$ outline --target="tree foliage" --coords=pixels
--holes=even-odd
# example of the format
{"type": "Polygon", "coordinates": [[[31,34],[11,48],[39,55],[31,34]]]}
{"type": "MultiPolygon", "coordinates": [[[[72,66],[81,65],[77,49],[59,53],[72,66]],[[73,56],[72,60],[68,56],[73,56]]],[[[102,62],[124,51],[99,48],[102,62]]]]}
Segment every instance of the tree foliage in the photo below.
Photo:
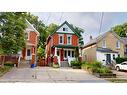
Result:
{"type": "Polygon", "coordinates": [[[127,35],[126,36],[127,30],[127,23],[125,23],[121,25],[116,25],[116,26],[111,28],[112,30],[116,32],[119,36],[124,37],[126,37],[127,35]]]}
{"type": "Polygon", "coordinates": [[[2,33],[2,35],[0,39],[0,46],[2,50],[2,53],[7,55],[12,54],[17,54],[17,52],[21,50],[24,47],[25,43],[25,35],[24,31],[26,27],[25,21],[24,17],[26,13],[22,12],[3,12],[1,13],[0,14],[0,30],[2,33]]]}

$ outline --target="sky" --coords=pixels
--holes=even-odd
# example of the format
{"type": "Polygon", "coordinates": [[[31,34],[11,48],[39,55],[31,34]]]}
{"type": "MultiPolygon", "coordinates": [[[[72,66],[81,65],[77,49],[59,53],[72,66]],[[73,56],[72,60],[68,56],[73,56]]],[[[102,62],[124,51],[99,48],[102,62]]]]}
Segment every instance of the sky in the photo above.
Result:
{"type": "Polygon", "coordinates": [[[64,21],[68,21],[69,23],[79,27],[83,29],[84,29],[84,33],[82,34],[84,42],[85,43],[89,42],[90,39],[88,38],[91,36],[94,38],[101,34],[106,32],[110,30],[113,26],[125,23],[126,21],[127,23],[127,12],[104,12],[103,14],[102,25],[100,33],[99,32],[102,15],[102,12],[33,12],[35,13],[31,13],[39,17],[39,19],[43,21],[46,25],[48,25],[52,23],[54,23],[58,25],[61,25],[64,21]]]}

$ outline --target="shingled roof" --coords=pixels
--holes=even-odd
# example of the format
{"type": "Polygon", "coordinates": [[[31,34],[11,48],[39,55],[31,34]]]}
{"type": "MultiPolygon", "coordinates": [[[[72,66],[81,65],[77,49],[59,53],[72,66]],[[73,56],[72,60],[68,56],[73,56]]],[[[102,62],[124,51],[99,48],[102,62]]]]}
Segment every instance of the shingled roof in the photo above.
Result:
{"type": "Polygon", "coordinates": [[[127,44],[127,37],[122,37],[123,41],[124,40],[126,46],[127,44]]]}
{"type": "Polygon", "coordinates": [[[87,43],[85,44],[84,48],[95,44],[101,40],[106,37],[106,35],[110,32],[111,33],[122,42],[124,43],[124,40],[113,31],[109,31],[105,33],[104,33],[97,37],[91,40],[87,43]]]}

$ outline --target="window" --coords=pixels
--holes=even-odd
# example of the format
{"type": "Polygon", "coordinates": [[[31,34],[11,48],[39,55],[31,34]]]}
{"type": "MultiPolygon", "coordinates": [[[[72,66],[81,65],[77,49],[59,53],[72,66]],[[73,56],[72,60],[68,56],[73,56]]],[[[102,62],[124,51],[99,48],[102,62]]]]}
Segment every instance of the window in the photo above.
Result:
{"type": "Polygon", "coordinates": [[[103,40],[102,45],[103,48],[106,48],[106,42],[107,41],[103,40]]]}
{"type": "Polygon", "coordinates": [[[27,49],[27,56],[30,56],[30,49],[27,49]]]}
{"type": "Polygon", "coordinates": [[[118,57],[120,57],[120,54],[118,54],[118,57]]]}
{"type": "Polygon", "coordinates": [[[120,48],[120,41],[117,41],[116,44],[116,48],[120,48]]]}
{"type": "Polygon", "coordinates": [[[70,56],[70,50],[68,50],[68,56],[70,56]]]}
{"type": "Polygon", "coordinates": [[[113,59],[115,59],[115,54],[113,54],[113,59]]]}
{"type": "Polygon", "coordinates": [[[63,31],[68,31],[68,28],[63,28],[63,31]]]}
{"type": "Polygon", "coordinates": [[[71,36],[68,36],[67,39],[67,44],[71,44],[72,39],[71,36]]]}
{"type": "Polygon", "coordinates": [[[26,39],[28,40],[29,39],[29,35],[28,34],[30,33],[25,33],[26,39]]]}
{"type": "Polygon", "coordinates": [[[72,57],[74,57],[74,51],[72,51],[72,57]]]}
{"type": "Polygon", "coordinates": [[[62,44],[63,44],[63,35],[60,35],[59,38],[59,43],[62,44]]]}
{"type": "Polygon", "coordinates": [[[65,49],[64,53],[64,57],[67,58],[67,51],[65,49]]]}

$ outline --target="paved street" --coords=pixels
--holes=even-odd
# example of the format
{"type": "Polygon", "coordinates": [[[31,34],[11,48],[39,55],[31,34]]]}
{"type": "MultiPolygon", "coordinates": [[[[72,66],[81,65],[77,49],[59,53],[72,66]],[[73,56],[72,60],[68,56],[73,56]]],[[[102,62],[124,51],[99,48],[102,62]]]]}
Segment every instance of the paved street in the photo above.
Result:
{"type": "Polygon", "coordinates": [[[67,68],[59,68],[57,69],[49,67],[37,67],[33,69],[31,68],[14,68],[9,72],[0,78],[0,82],[38,82],[55,83],[102,83],[109,82],[102,79],[101,79],[87,73],[86,71],[77,69],[67,68]]]}

